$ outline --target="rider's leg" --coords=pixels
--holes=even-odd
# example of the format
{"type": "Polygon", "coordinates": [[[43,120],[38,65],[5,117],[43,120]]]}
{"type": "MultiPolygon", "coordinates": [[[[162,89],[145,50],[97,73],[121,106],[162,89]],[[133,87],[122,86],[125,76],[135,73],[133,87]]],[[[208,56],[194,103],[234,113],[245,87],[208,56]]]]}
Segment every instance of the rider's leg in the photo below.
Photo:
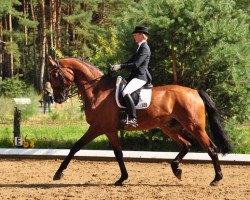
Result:
{"type": "Polygon", "coordinates": [[[128,124],[133,126],[137,126],[136,111],[135,107],[134,102],[130,94],[128,94],[124,96],[125,101],[127,106],[127,109],[128,119],[126,119],[125,121],[121,121],[125,124],[128,124]]]}
{"type": "Polygon", "coordinates": [[[129,119],[127,120],[122,120],[122,123],[129,124],[133,126],[137,126],[136,111],[133,99],[132,100],[131,94],[135,91],[142,87],[142,86],[146,84],[146,81],[135,78],[129,82],[123,91],[122,94],[125,100],[127,106],[128,116],[129,114],[129,119]]]}

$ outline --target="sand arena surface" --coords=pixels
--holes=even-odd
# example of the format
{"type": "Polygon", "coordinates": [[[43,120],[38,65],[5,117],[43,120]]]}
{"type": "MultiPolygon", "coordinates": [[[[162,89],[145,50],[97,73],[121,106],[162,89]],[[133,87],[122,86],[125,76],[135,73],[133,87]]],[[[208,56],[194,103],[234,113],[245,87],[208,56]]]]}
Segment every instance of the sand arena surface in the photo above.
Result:
{"type": "Polygon", "coordinates": [[[250,199],[250,166],[228,165],[222,165],[224,178],[217,187],[208,186],[214,177],[214,170],[212,164],[180,164],[183,171],[182,182],[175,178],[168,163],[147,163],[125,162],[129,175],[129,179],[124,182],[124,186],[114,186],[113,184],[120,176],[120,171],[117,162],[100,162],[90,161],[72,160],[65,172],[62,180],[56,181],[52,180],[53,175],[58,168],[62,160],[33,160],[25,159],[21,160],[7,159],[0,159],[0,200],[13,199],[40,199],[44,200],[73,199],[96,199],[111,200],[115,199],[120,200],[137,199],[135,200],[162,199],[180,200],[195,199],[200,199],[204,200],[209,199],[213,200],[217,199],[230,200],[250,199]]]}

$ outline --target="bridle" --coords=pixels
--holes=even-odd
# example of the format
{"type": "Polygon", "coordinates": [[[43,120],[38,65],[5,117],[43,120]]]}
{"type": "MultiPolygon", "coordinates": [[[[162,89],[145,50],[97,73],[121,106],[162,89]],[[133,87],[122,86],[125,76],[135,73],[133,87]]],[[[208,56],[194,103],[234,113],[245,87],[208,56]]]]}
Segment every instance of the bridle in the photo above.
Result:
{"type": "MultiPolygon", "coordinates": [[[[72,85],[73,82],[66,76],[62,70],[61,65],[60,67],[59,61],[60,60],[56,59],[56,68],[52,69],[50,72],[50,73],[55,70],[57,70],[58,74],[58,77],[60,84],[59,86],[55,87],[56,89],[60,94],[63,98],[64,99],[66,99],[79,95],[78,90],[78,89],[75,84],[72,85]],[[65,82],[67,79],[70,83],[70,85],[69,86],[65,86],[65,82]]],[[[97,81],[99,81],[102,77],[102,76],[97,78],[86,82],[81,85],[91,85],[97,81]]],[[[53,79],[52,75],[51,78],[52,79],[53,79]]]]}
{"type": "MultiPolygon", "coordinates": [[[[56,64],[56,68],[55,68],[50,71],[50,75],[52,71],[57,70],[59,82],[60,82],[59,86],[55,87],[56,90],[60,93],[61,97],[65,100],[74,96],[78,95],[77,88],[75,85],[72,85],[72,81],[64,74],[61,67],[59,63],[59,60],[55,60],[57,65],[56,64]],[[68,81],[70,82],[69,86],[65,86],[65,82],[68,81]]],[[[52,79],[53,79],[53,76],[49,77],[52,79]]]]}

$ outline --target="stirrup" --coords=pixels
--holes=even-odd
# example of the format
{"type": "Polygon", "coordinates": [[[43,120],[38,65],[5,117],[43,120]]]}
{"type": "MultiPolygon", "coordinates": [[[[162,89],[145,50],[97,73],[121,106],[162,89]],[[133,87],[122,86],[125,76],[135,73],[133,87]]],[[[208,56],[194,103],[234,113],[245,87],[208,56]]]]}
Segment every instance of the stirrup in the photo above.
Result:
{"type": "Polygon", "coordinates": [[[128,120],[126,125],[131,125],[129,126],[137,127],[138,126],[137,121],[134,117],[133,119],[128,120]]]}
{"type": "Polygon", "coordinates": [[[130,119],[127,117],[126,119],[122,119],[120,122],[121,124],[125,125],[134,126],[132,127],[137,127],[138,126],[136,118],[132,118],[130,119]]]}

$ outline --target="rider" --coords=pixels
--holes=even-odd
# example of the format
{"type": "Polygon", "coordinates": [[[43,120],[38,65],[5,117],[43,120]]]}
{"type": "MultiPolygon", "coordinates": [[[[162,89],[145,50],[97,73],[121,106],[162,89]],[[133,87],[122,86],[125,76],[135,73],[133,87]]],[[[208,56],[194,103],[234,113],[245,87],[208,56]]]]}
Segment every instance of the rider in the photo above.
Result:
{"type": "Polygon", "coordinates": [[[151,52],[149,47],[147,41],[149,34],[148,29],[145,27],[139,26],[138,25],[132,33],[134,37],[135,42],[138,43],[138,47],[134,55],[126,62],[122,64],[116,64],[111,66],[111,71],[116,71],[120,69],[127,69],[131,70],[131,73],[128,79],[129,81],[122,93],[123,96],[125,100],[127,106],[128,118],[121,121],[123,124],[130,125],[134,127],[138,126],[137,122],[135,106],[133,99],[131,98],[131,94],[135,91],[144,86],[147,82],[151,82],[152,78],[148,70],[148,65],[150,58],[151,52]]]}

